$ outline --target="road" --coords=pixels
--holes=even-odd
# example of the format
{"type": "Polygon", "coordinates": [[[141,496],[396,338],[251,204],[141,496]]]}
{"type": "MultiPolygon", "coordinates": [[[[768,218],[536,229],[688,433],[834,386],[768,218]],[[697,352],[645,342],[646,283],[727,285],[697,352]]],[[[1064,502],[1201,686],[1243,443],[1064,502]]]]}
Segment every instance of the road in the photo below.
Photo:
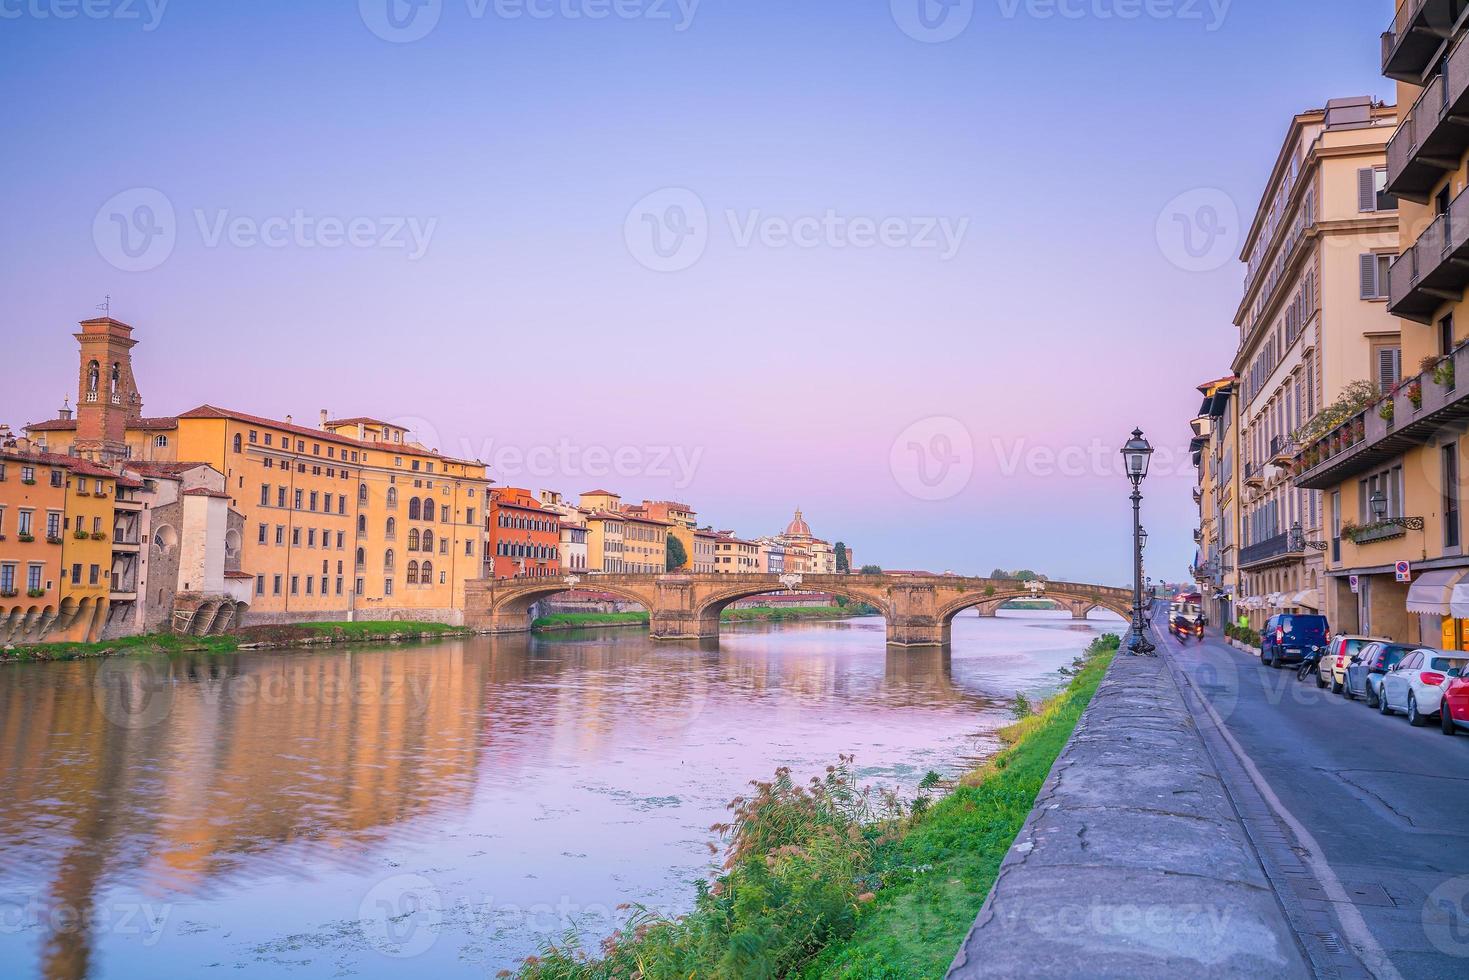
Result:
{"type": "MultiPolygon", "coordinates": [[[[1390,717],[1296,679],[1294,669],[1274,671],[1213,635],[1203,644],[1182,644],[1165,632],[1157,636],[1160,652],[1174,667],[1196,719],[1287,915],[1318,975],[1336,977],[1469,977],[1469,732],[1447,738],[1436,726],[1413,729],[1401,715],[1390,717]]],[[[1165,610],[1155,618],[1159,628],[1167,621],[1165,610]]]]}

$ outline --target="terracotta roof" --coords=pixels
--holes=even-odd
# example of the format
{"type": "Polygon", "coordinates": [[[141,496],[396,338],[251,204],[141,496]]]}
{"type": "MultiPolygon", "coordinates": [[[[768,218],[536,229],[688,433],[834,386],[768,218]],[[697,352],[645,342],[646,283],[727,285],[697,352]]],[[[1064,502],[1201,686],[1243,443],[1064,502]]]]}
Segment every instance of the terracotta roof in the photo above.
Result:
{"type": "MultiPolygon", "coordinates": [[[[169,430],[177,428],[177,417],[141,417],[129,420],[125,423],[128,429],[151,430],[169,430]]],[[[23,426],[24,430],[37,432],[56,431],[74,431],[78,428],[76,419],[52,419],[23,426]]]]}
{"type": "Polygon", "coordinates": [[[663,526],[677,526],[674,522],[661,520],[647,516],[644,512],[623,511],[623,515],[627,520],[642,523],[663,526]]]}
{"type": "Polygon", "coordinates": [[[255,576],[250,573],[238,570],[226,570],[223,576],[229,579],[244,579],[253,580],[255,576]]]}
{"type": "Polygon", "coordinates": [[[231,494],[223,491],[214,491],[202,487],[198,487],[183,491],[183,495],[192,496],[204,496],[219,499],[231,499],[231,494]]]}
{"type": "Polygon", "coordinates": [[[37,465],[48,466],[68,469],[77,474],[116,480],[117,474],[113,471],[84,459],[67,455],[43,452],[24,452],[17,450],[5,449],[0,451],[0,458],[37,465]]]}
{"type": "Polygon", "coordinates": [[[211,466],[210,464],[196,461],[130,461],[124,463],[125,468],[147,476],[174,478],[194,468],[211,466]]]}
{"type": "Polygon", "coordinates": [[[317,428],[313,428],[220,408],[212,405],[203,405],[182,414],[178,418],[203,419],[224,419],[247,422],[266,428],[278,429],[319,440],[383,451],[422,456],[457,463],[473,465],[484,465],[482,461],[458,459],[427,448],[403,443],[392,443],[375,440],[361,440],[317,428]]]}
{"type": "Polygon", "coordinates": [[[142,481],[134,479],[124,474],[116,477],[117,486],[133,489],[141,489],[145,485],[142,481]]]}
{"type": "Polygon", "coordinates": [[[354,418],[336,419],[328,420],[326,424],[330,426],[368,424],[379,426],[388,426],[390,423],[378,419],[367,417],[352,417],[354,418]]]}
{"type": "Polygon", "coordinates": [[[54,419],[28,424],[22,427],[25,431],[74,431],[78,425],[75,420],[54,419]]]}
{"type": "Polygon", "coordinates": [[[620,495],[610,491],[599,489],[594,490],[584,491],[580,496],[611,496],[620,498],[620,495]]]}

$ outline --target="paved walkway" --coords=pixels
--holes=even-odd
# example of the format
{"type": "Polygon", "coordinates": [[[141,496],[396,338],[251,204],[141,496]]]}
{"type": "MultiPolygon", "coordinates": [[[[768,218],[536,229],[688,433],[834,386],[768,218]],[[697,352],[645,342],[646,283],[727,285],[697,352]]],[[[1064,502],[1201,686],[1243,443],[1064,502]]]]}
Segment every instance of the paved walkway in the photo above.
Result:
{"type": "Polygon", "coordinates": [[[950,977],[1311,977],[1306,956],[1273,889],[1166,657],[1150,658],[1118,656],[1039,795],[1034,810],[1003,863],[997,882],[951,967],[950,977]]]}

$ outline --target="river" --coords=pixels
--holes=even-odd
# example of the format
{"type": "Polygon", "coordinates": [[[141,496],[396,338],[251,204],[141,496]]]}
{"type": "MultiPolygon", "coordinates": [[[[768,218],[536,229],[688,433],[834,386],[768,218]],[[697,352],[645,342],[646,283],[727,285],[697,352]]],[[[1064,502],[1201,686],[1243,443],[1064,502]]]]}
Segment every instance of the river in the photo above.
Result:
{"type": "Polygon", "coordinates": [[[1083,624],[1063,613],[1015,611],[990,619],[961,615],[949,651],[887,649],[881,619],[727,627],[719,643],[656,645],[638,628],[457,640],[424,645],[8,665],[0,672],[0,959],[6,975],[81,977],[397,976],[410,970],[439,978],[493,976],[574,927],[595,941],[625,917],[624,902],[676,913],[691,907],[694,881],[710,868],[710,825],[725,817],[727,801],[783,764],[804,779],[849,753],[865,781],[911,790],[930,768],[950,776],[994,749],[1015,692],[1041,697],[1063,683],[1059,673],[1097,634],[1122,631],[1123,622],[1099,611],[1083,624]]]}

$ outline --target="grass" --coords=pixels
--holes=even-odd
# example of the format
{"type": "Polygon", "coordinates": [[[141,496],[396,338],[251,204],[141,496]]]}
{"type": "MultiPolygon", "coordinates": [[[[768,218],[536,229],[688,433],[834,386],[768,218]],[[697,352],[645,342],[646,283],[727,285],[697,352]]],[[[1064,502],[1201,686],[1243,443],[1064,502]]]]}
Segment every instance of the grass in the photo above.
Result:
{"type": "MultiPolygon", "coordinates": [[[[843,607],[830,606],[826,607],[750,607],[724,609],[720,620],[728,622],[781,622],[803,620],[819,620],[867,615],[871,612],[867,607],[851,606],[843,607]]],[[[643,611],[607,613],[557,613],[539,617],[532,622],[532,629],[547,629],[590,628],[606,626],[646,625],[649,621],[648,613],[643,611]]]]}
{"type": "Polygon", "coordinates": [[[325,636],[339,642],[365,642],[385,639],[395,634],[409,633],[432,636],[466,634],[468,629],[440,623],[367,621],[363,622],[315,622],[274,626],[249,627],[228,635],[212,636],[179,635],[170,633],[130,636],[92,643],[59,643],[18,645],[12,650],[0,651],[0,660],[35,661],[59,661],[101,656],[139,654],[170,654],[191,652],[228,653],[237,651],[242,644],[284,646],[325,636]]]}
{"type": "Polygon", "coordinates": [[[1035,797],[1117,650],[1118,636],[1099,638],[1077,663],[1068,688],[999,733],[1008,746],[984,765],[961,778],[950,794],[933,803],[927,793],[939,780],[931,773],[912,802],[856,784],[849,757],[804,788],[793,783],[786,769],[731,804],[732,821],[715,827],[725,842],[725,860],[713,883],[699,882],[693,913],[673,920],[642,909],[594,955],[572,934],[522,965],[519,976],[532,980],[573,980],[727,978],[941,978],[988,893],[1003,858],[1033,806],[1035,797]]]}

